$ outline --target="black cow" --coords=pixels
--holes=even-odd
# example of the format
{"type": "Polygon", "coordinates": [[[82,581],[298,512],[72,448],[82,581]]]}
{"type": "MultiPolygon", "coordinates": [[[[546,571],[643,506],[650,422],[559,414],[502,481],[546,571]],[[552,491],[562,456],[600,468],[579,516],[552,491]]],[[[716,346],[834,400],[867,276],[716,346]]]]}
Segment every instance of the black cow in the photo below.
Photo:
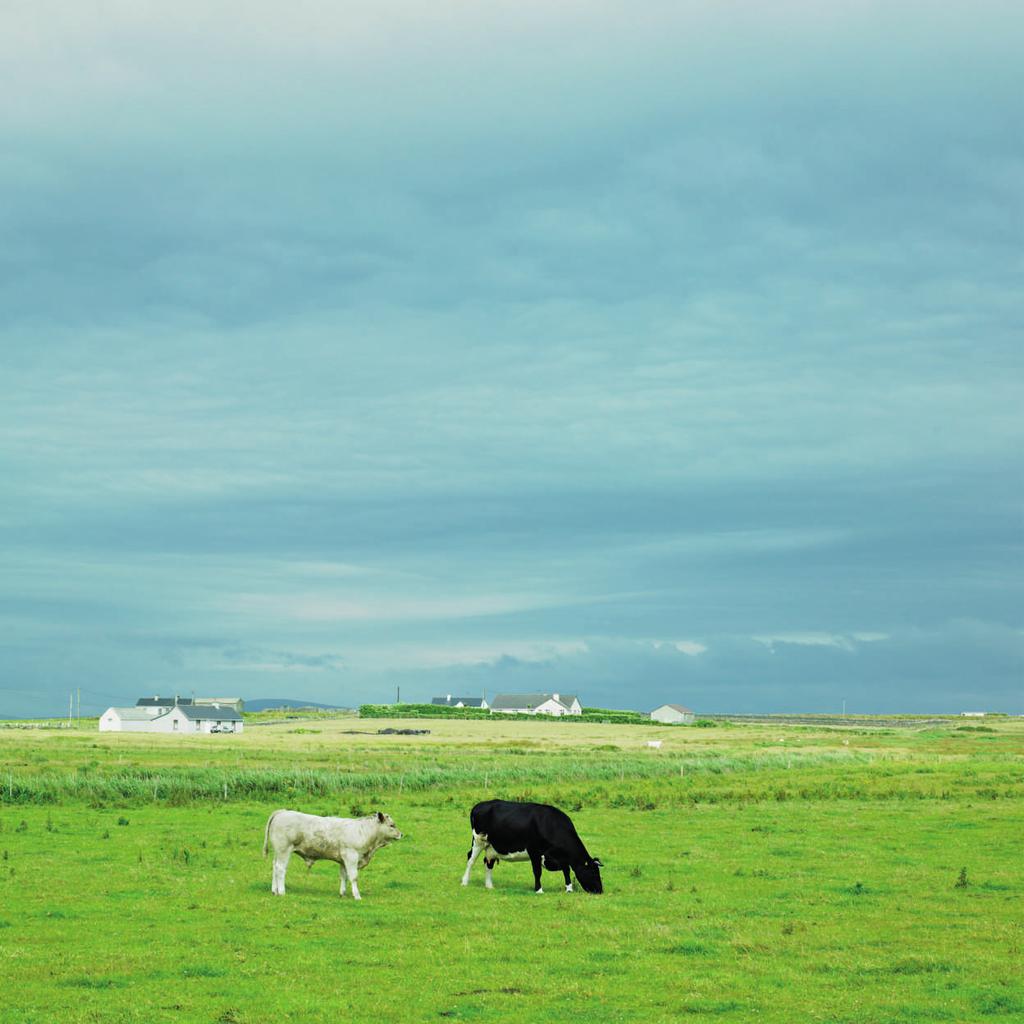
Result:
{"type": "Polygon", "coordinates": [[[567,893],[572,891],[570,868],[585,891],[598,894],[603,892],[600,874],[600,861],[590,856],[569,817],[559,809],[545,804],[492,800],[479,803],[473,807],[470,816],[474,842],[467,856],[467,864],[461,885],[468,885],[472,866],[482,852],[486,868],[485,887],[493,889],[492,870],[497,860],[516,861],[530,860],[533,868],[536,894],[542,893],[541,878],[542,867],[563,872],[567,893]]]}

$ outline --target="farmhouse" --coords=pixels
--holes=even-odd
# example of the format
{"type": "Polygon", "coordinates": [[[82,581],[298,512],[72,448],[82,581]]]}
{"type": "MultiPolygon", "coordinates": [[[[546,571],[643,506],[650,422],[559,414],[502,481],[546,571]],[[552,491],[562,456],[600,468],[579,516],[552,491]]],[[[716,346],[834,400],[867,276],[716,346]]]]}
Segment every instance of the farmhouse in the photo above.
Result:
{"type": "Polygon", "coordinates": [[[650,718],[655,721],[669,724],[686,723],[692,723],[695,719],[695,713],[690,709],[678,704],[663,704],[650,712],[650,718]]]}
{"type": "Polygon", "coordinates": [[[191,704],[180,704],[169,706],[149,706],[126,708],[111,707],[100,716],[99,731],[198,733],[241,733],[243,729],[242,717],[234,708],[212,704],[208,707],[191,704]]]}
{"type": "Polygon", "coordinates": [[[456,708],[477,708],[486,709],[490,706],[483,697],[457,697],[450,694],[443,697],[436,697],[432,698],[432,705],[456,708]]]}
{"type": "Polygon", "coordinates": [[[533,715],[544,714],[556,716],[575,715],[582,715],[582,706],[576,695],[553,693],[530,693],[526,694],[499,694],[494,697],[490,709],[492,713],[525,714],[533,715]]]}

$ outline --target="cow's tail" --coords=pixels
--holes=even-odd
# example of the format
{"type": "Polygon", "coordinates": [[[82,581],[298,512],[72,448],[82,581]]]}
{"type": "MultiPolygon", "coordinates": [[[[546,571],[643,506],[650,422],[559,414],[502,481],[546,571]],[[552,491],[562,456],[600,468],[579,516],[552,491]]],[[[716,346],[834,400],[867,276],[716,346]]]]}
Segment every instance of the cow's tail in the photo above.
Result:
{"type": "Polygon", "coordinates": [[[280,811],[274,811],[269,817],[265,829],[265,834],[263,848],[263,855],[265,859],[268,855],[269,835],[269,829],[274,818],[280,811]]]}

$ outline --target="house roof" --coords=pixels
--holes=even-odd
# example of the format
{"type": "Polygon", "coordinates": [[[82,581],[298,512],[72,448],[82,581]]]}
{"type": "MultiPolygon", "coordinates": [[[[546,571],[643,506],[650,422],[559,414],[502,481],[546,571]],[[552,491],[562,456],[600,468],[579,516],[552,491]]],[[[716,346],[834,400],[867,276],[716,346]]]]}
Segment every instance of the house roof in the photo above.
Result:
{"type": "Polygon", "coordinates": [[[161,717],[152,713],[145,708],[136,706],[137,707],[111,707],[103,714],[108,714],[111,712],[115,712],[122,721],[152,721],[157,717],[161,717]]]}
{"type": "Polygon", "coordinates": [[[232,707],[225,705],[217,707],[211,705],[195,706],[183,706],[179,705],[178,709],[190,720],[243,721],[242,716],[232,707]]]}
{"type": "Polygon", "coordinates": [[[693,710],[684,706],[676,704],[663,704],[654,709],[655,710],[666,707],[683,714],[694,714],[693,710]]]}
{"type": "Polygon", "coordinates": [[[176,705],[181,706],[186,706],[194,704],[191,698],[153,696],[155,697],[144,697],[137,699],[136,707],[171,707],[176,705]]]}
{"type": "Polygon", "coordinates": [[[455,706],[461,704],[467,707],[483,707],[483,698],[477,697],[464,697],[448,696],[446,697],[434,697],[431,702],[433,705],[448,706],[455,706]]]}
{"type": "Polygon", "coordinates": [[[491,703],[491,708],[496,710],[517,709],[531,710],[551,700],[555,700],[568,709],[577,698],[575,694],[558,694],[557,699],[554,694],[544,693],[529,693],[525,694],[497,694],[491,703]]]}

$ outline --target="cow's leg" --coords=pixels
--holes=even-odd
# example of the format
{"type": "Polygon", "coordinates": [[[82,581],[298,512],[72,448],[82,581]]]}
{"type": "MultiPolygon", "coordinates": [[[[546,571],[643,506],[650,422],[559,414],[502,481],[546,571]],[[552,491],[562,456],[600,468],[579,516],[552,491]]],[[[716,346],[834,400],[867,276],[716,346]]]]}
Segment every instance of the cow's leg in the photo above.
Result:
{"type": "Polygon", "coordinates": [[[282,852],[275,851],[273,868],[272,885],[272,892],[277,895],[285,895],[285,879],[287,868],[291,854],[290,848],[282,852]]]}
{"type": "Polygon", "coordinates": [[[566,865],[563,869],[565,884],[565,891],[569,893],[573,892],[573,888],[570,873],[570,869],[566,865]]]}
{"type": "Polygon", "coordinates": [[[339,862],[340,874],[339,896],[344,897],[346,892],[346,883],[347,875],[345,866],[343,862],[339,862]]]}
{"type": "Polygon", "coordinates": [[[358,863],[359,857],[357,852],[353,851],[347,851],[344,855],[343,868],[346,872],[351,885],[353,899],[360,900],[361,898],[357,883],[358,873],[358,863]]]}
{"type": "Polygon", "coordinates": [[[485,887],[488,889],[494,889],[492,875],[493,869],[497,861],[497,858],[485,858],[485,887]]]}
{"type": "Polygon", "coordinates": [[[486,839],[477,835],[474,831],[473,838],[473,845],[467,855],[467,865],[461,883],[464,887],[469,884],[471,870],[474,864],[486,846],[486,839]]]}
{"type": "Polygon", "coordinates": [[[535,894],[543,894],[541,881],[542,869],[542,854],[530,851],[530,858],[533,869],[535,884],[535,894]]]}

